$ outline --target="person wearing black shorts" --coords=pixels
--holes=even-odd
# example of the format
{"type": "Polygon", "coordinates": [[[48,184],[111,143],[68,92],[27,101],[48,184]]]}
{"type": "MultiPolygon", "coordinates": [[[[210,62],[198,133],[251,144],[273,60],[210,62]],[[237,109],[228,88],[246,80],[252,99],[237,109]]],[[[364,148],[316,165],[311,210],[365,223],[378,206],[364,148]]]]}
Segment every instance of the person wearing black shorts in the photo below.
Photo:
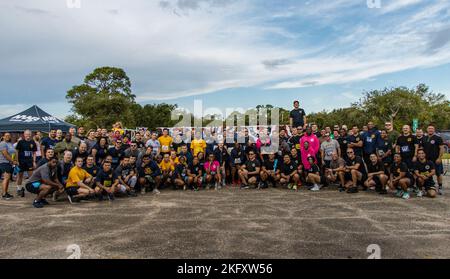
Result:
{"type": "Polygon", "coordinates": [[[343,186],[347,189],[347,193],[358,193],[358,183],[363,183],[366,179],[366,171],[364,163],[360,156],[356,156],[353,148],[348,148],[346,154],[347,152],[347,157],[344,178],[347,183],[343,186]]]}
{"type": "Polygon", "coordinates": [[[280,180],[280,184],[283,185],[287,185],[288,189],[297,191],[298,189],[298,185],[300,181],[300,176],[298,172],[298,168],[296,164],[292,162],[290,157],[287,153],[283,157],[283,163],[281,167],[280,180]]]}
{"type": "Polygon", "coordinates": [[[33,202],[33,206],[36,208],[41,208],[49,204],[45,199],[48,195],[53,193],[55,191],[59,190],[59,194],[60,193],[64,192],[64,187],[58,180],[56,172],[57,169],[58,159],[55,157],[50,159],[48,163],[38,168],[29,179],[25,187],[27,191],[38,196],[36,198],[33,202]]]}
{"type": "Polygon", "coordinates": [[[415,169],[414,174],[416,179],[417,185],[419,188],[418,197],[423,197],[423,189],[427,196],[431,198],[435,198],[437,191],[435,186],[435,182],[433,177],[436,173],[435,165],[431,160],[427,160],[425,151],[423,149],[419,149],[417,155],[417,161],[415,164],[415,169]]]}
{"type": "MultiPolygon", "coordinates": [[[[157,163],[152,159],[152,155],[144,155],[142,159],[142,164],[138,168],[139,183],[137,185],[140,189],[142,194],[146,194],[146,189],[151,189],[156,194],[160,194],[158,189],[161,182],[161,171],[157,163]]],[[[137,188],[137,192],[139,192],[137,188]]]]}
{"type": "Polygon", "coordinates": [[[112,164],[109,162],[104,162],[102,169],[97,176],[95,180],[96,185],[95,189],[95,193],[101,202],[104,195],[107,195],[110,201],[114,201],[114,194],[120,191],[119,183],[119,179],[115,173],[112,169],[112,164]]]}
{"type": "Polygon", "coordinates": [[[17,181],[17,195],[23,197],[25,196],[25,190],[22,186],[24,172],[28,172],[28,177],[31,177],[33,171],[36,166],[36,156],[37,146],[35,142],[32,137],[32,133],[30,130],[26,130],[23,135],[25,137],[17,143],[16,148],[18,156],[19,170],[17,181]]]}
{"type": "Polygon", "coordinates": [[[243,184],[242,184],[241,188],[249,189],[249,185],[257,185],[259,178],[260,168],[261,164],[260,163],[256,158],[256,153],[252,150],[248,153],[249,159],[244,163],[246,164],[242,165],[238,173],[240,177],[243,184]]]}
{"type": "Polygon", "coordinates": [[[299,106],[299,101],[295,100],[297,101],[294,101],[294,108],[290,113],[290,117],[289,115],[290,121],[290,126],[293,127],[304,127],[307,123],[306,119],[306,115],[305,111],[301,108],[299,106]]]}
{"type": "Polygon", "coordinates": [[[402,162],[406,163],[410,171],[413,170],[414,164],[417,158],[416,157],[418,148],[418,144],[417,140],[415,136],[411,134],[411,129],[409,125],[404,125],[402,129],[403,133],[402,135],[398,137],[396,144],[396,153],[401,154],[402,162]]]}
{"type": "Polygon", "coordinates": [[[9,184],[13,173],[13,167],[19,163],[12,157],[15,157],[16,151],[11,141],[11,133],[5,133],[2,140],[0,144],[0,178],[3,174],[2,189],[2,199],[6,200],[10,200],[14,197],[8,192],[9,188],[9,184]]]}
{"type": "Polygon", "coordinates": [[[423,143],[423,148],[426,154],[428,160],[432,161],[435,165],[435,175],[437,176],[437,180],[439,187],[438,194],[443,195],[443,175],[444,171],[443,166],[442,159],[445,152],[444,143],[442,137],[437,135],[434,125],[429,125],[427,128],[427,134],[424,138],[423,143]]]}
{"type": "Polygon", "coordinates": [[[389,179],[385,173],[384,163],[378,158],[378,156],[374,153],[369,156],[369,161],[367,165],[367,173],[368,171],[367,177],[368,177],[364,183],[365,188],[370,188],[374,187],[376,191],[380,194],[387,194],[386,188],[386,184],[389,179]]]}
{"type": "Polygon", "coordinates": [[[189,187],[195,191],[198,191],[201,186],[202,186],[203,180],[203,172],[202,168],[199,163],[199,159],[198,157],[194,157],[191,164],[190,163],[187,170],[188,180],[188,187],[189,187]]]}
{"type": "Polygon", "coordinates": [[[263,183],[259,186],[262,188],[268,188],[268,183],[271,183],[274,187],[276,184],[280,179],[280,165],[279,160],[275,158],[275,154],[272,153],[268,155],[268,159],[264,161],[261,172],[260,173],[261,183],[263,183]]]}
{"type": "Polygon", "coordinates": [[[308,161],[310,165],[310,168],[305,170],[306,176],[306,183],[313,183],[313,187],[309,190],[313,191],[317,191],[321,190],[319,185],[321,181],[321,172],[319,166],[315,163],[315,159],[312,157],[308,157],[308,161]]]}
{"type": "Polygon", "coordinates": [[[398,152],[394,156],[394,161],[391,166],[390,174],[390,178],[388,184],[389,188],[392,190],[396,190],[396,196],[402,198],[406,200],[410,198],[408,191],[408,187],[412,186],[414,182],[414,179],[410,172],[408,167],[406,163],[402,161],[402,157],[398,152]]]}

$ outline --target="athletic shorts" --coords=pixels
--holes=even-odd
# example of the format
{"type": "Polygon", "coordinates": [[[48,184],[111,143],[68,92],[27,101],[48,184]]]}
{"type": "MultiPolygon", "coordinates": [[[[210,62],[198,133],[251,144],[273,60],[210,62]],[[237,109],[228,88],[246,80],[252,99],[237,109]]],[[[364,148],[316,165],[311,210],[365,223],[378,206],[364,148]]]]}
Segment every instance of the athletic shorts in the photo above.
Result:
{"type": "Polygon", "coordinates": [[[432,177],[426,180],[425,181],[423,186],[426,191],[432,190],[436,191],[435,182],[432,177]]]}
{"type": "Polygon", "coordinates": [[[154,184],[155,182],[155,181],[153,177],[149,175],[147,175],[146,177],[145,175],[145,179],[151,184],[154,184]]]}
{"type": "Polygon", "coordinates": [[[26,172],[29,171],[33,171],[33,162],[31,161],[23,161],[19,163],[20,173],[26,172]]]}
{"type": "Polygon", "coordinates": [[[381,184],[380,175],[374,175],[373,177],[372,175],[372,180],[378,185],[380,185],[381,184]]]}
{"type": "Polygon", "coordinates": [[[71,196],[75,196],[78,195],[78,191],[80,187],[78,186],[74,186],[76,187],[70,187],[66,188],[66,191],[67,195],[71,196]]]}
{"type": "Polygon", "coordinates": [[[253,175],[248,175],[248,179],[250,179],[254,177],[258,180],[256,181],[259,181],[259,175],[257,174],[253,175]]]}
{"type": "Polygon", "coordinates": [[[0,176],[4,173],[12,174],[14,170],[13,169],[12,165],[9,163],[1,163],[0,166],[0,176]]]}
{"type": "Polygon", "coordinates": [[[39,181],[35,182],[31,182],[26,184],[25,187],[26,188],[28,192],[35,194],[38,194],[40,190],[40,186],[43,184],[39,181]]]}
{"type": "Polygon", "coordinates": [[[127,191],[127,189],[125,185],[118,185],[118,192],[121,193],[126,193],[127,191]]]}
{"type": "Polygon", "coordinates": [[[442,163],[440,164],[435,164],[435,166],[436,176],[440,176],[443,175],[444,171],[443,165],[442,163]]]}
{"type": "MultiPolygon", "coordinates": [[[[352,180],[352,176],[351,172],[345,172],[344,177],[345,181],[349,181],[352,180]]],[[[362,176],[361,180],[357,180],[360,181],[366,181],[367,179],[367,177],[363,174],[360,172],[358,172],[362,174],[362,176]]]]}

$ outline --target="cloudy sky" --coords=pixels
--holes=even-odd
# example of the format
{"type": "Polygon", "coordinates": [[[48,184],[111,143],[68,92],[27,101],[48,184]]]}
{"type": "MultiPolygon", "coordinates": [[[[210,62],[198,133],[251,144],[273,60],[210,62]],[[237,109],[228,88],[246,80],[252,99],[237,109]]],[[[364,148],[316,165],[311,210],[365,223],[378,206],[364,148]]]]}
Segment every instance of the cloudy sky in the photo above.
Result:
{"type": "Polygon", "coordinates": [[[290,108],[293,99],[299,99],[308,112],[347,106],[358,99],[362,91],[400,85],[412,87],[420,83],[427,83],[434,91],[450,95],[450,0],[368,0],[374,4],[368,5],[366,0],[263,1],[253,0],[81,0],[81,7],[69,7],[66,0],[17,0],[0,2],[0,118],[35,104],[60,117],[68,114],[70,109],[65,99],[66,92],[74,85],[81,83],[85,75],[100,66],[114,66],[124,68],[132,81],[134,94],[140,104],[160,102],[176,103],[191,110],[195,99],[204,100],[204,107],[250,107],[259,104],[270,104],[290,108]]]}

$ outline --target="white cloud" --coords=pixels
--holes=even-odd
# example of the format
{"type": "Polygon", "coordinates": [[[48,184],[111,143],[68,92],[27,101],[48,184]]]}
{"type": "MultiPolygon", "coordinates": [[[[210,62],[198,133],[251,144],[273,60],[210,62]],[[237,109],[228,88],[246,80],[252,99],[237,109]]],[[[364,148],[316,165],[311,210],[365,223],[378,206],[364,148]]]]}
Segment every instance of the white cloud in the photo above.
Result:
{"type": "Polygon", "coordinates": [[[389,13],[397,11],[407,7],[412,7],[410,6],[416,5],[424,1],[422,0],[391,0],[388,5],[383,5],[381,9],[381,12],[384,13],[389,13]]]}
{"type": "MultiPolygon", "coordinates": [[[[83,76],[95,67],[107,65],[123,67],[132,79],[135,93],[140,101],[164,100],[213,92],[227,88],[261,86],[280,89],[351,82],[372,78],[382,74],[420,67],[428,67],[450,62],[450,50],[446,40],[433,40],[433,34],[439,35],[448,19],[449,2],[443,1],[428,5],[407,18],[391,19],[389,23],[373,25],[370,20],[344,28],[337,26],[336,15],[356,13],[369,10],[361,2],[352,0],[314,1],[273,14],[271,19],[298,17],[325,19],[339,36],[323,35],[328,36],[326,42],[317,44],[305,40],[304,35],[310,26],[301,23],[295,31],[277,24],[268,24],[261,15],[251,15],[255,11],[259,11],[258,1],[181,0],[159,1],[123,1],[119,0],[101,1],[84,1],[81,9],[67,9],[63,1],[43,0],[39,1],[20,0],[0,3],[0,35],[4,43],[0,45],[0,75],[7,73],[21,77],[41,75],[49,85],[70,75],[74,84],[67,84],[67,88],[82,81],[83,76]]],[[[384,13],[419,4],[420,0],[395,0],[384,8],[384,13]]],[[[374,13],[372,20],[380,14],[374,13]]]]}

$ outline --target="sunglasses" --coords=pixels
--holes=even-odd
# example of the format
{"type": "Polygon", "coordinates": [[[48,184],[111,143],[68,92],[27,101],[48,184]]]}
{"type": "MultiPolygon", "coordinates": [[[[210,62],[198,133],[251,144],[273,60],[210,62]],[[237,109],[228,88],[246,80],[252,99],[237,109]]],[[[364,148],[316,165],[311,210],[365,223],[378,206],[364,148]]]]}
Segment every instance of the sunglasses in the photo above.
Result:
{"type": "Polygon", "coordinates": [[[355,152],[347,152],[347,154],[353,154],[355,152]]]}

